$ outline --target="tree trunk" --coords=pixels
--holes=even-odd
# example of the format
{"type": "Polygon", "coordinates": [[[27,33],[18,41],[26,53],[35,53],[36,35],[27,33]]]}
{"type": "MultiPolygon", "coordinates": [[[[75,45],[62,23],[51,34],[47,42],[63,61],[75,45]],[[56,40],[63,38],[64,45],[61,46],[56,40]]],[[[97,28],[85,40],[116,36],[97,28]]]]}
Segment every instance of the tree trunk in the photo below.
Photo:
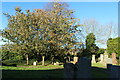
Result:
{"type": "Polygon", "coordinates": [[[68,56],[69,61],[70,63],[70,56],[68,56]]]}
{"type": "Polygon", "coordinates": [[[27,53],[26,58],[26,63],[28,66],[29,62],[29,58],[27,53]]]}
{"type": "Polygon", "coordinates": [[[45,56],[42,56],[42,65],[44,65],[44,62],[45,56]]]}
{"type": "Polygon", "coordinates": [[[52,64],[54,64],[54,57],[52,57],[52,64]]]}
{"type": "Polygon", "coordinates": [[[37,57],[36,55],[37,59],[38,63],[40,61],[39,56],[40,58],[39,53],[37,53],[37,57]]]}

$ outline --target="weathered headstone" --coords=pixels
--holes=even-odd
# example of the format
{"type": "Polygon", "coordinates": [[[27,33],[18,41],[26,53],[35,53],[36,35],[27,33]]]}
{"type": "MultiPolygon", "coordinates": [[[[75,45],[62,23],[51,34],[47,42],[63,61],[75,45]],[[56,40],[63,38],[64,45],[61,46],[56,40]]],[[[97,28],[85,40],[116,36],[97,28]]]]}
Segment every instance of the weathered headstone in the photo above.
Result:
{"type": "Polygon", "coordinates": [[[59,65],[59,62],[55,62],[54,65],[59,65]]]}
{"type": "Polygon", "coordinates": [[[120,64],[120,55],[119,57],[119,66],[120,64]]]}
{"type": "Polygon", "coordinates": [[[78,63],[78,57],[74,57],[73,61],[74,59],[74,65],[77,61],[78,63]]]}
{"type": "Polygon", "coordinates": [[[110,65],[107,65],[108,72],[111,79],[114,80],[120,80],[120,66],[113,65],[109,64],[110,65]]]}
{"type": "Polygon", "coordinates": [[[110,71],[112,64],[107,64],[107,68],[108,72],[110,71]]]}
{"type": "Polygon", "coordinates": [[[104,62],[104,58],[103,54],[100,54],[100,63],[103,63],[104,62]]]}
{"type": "Polygon", "coordinates": [[[37,63],[38,62],[33,62],[33,66],[34,64],[36,67],[37,63]]]}
{"type": "Polygon", "coordinates": [[[116,57],[116,53],[112,53],[112,64],[118,64],[117,61],[116,57]]]}
{"type": "Polygon", "coordinates": [[[96,55],[92,55],[92,61],[90,62],[95,63],[96,63],[95,56],[96,55]]]}
{"type": "Polygon", "coordinates": [[[108,56],[107,50],[106,52],[105,50],[104,57],[104,62],[107,62],[108,56]]]}
{"type": "Polygon", "coordinates": [[[107,64],[112,64],[112,58],[108,58],[107,60],[107,64]]]}
{"type": "Polygon", "coordinates": [[[74,80],[75,71],[74,68],[75,70],[75,65],[72,63],[68,63],[64,64],[64,75],[65,79],[69,79],[67,80],[71,79],[69,80],[74,80]]]}
{"type": "Polygon", "coordinates": [[[107,62],[108,56],[106,53],[104,56],[104,62],[107,62]]]}
{"type": "Polygon", "coordinates": [[[108,54],[106,50],[104,53],[104,58],[103,63],[106,67],[107,66],[108,56],[108,54]]]}
{"type": "Polygon", "coordinates": [[[82,59],[81,57],[76,65],[77,67],[75,74],[76,72],[76,79],[78,80],[84,78],[89,78],[90,80],[91,76],[91,60],[85,57],[82,57],[82,59]]]}

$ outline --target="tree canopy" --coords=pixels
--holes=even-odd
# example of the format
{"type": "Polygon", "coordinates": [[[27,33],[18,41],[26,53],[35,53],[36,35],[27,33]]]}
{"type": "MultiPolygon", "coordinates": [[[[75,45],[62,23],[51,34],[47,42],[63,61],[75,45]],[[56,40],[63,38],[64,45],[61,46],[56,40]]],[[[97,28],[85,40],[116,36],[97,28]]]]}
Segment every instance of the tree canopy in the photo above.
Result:
{"type": "Polygon", "coordinates": [[[119,51],[120,44],[119,46],[120,41],[120,37],[119,37],[112,39],[113,38],[109,38],[107,41],[107,50],[109,54],[114,53],[116,53],[118,57],[119,55],[120,57],[120,49],[119,51]]]}
{"type": "Polygon", "coordinates": [[[24,55],[27,55],[27,60],[29,55],[30,56],[37,53],[42,55],[47,53],[51,53],[51,55],[59,55],[64,54],[64,49],[69,48],[73,48],[76,43],[76,33],[80,32],[80,30],[76,29],[81,25],[78,23],[78,19],[73,16],[74,11],[72,10],[67,9],[67,4],[58,2],[54,2],[50,4],[51,6],[51,7],[43,9],[35,9],[32,11],[28,10],[24,11],[23,12],[21,8],[17,7],[15,9],[16,12],[15,15],[11,15],[6,13],[5,14],[8,18],[8,24],[7,28],[2,31],[2,37],[12,42],[10,45],[9,50],[12,50],[24,55]]]}
{"type": "Polygon", "coordinates": [[[96,38],[95,40],[95,35],[92,33],[91,33],[87,35],[86,38],[86,50],[89,56],[93,55],[91,54],[96,54],[99,48],[98,49],[98,45],[97,47],[95,43],[96,38]]]}

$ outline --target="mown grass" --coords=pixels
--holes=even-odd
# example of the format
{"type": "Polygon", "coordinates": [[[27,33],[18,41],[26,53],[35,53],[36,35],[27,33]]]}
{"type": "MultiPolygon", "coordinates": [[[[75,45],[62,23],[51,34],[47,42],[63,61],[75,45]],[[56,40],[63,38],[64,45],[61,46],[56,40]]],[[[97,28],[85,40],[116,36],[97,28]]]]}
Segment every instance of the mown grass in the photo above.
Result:
{"type": "Polygon", "coordinates": [[[95,67],[106,68],[106,66],[105,65],[100,63],[101,62],[96,62],[98,63],[92,63],[92,66],[95,67]]]}
{"type": "Polygon", "coordinates": [[[6,66],[2,66],[2,71],[3,69],[2,74],[3,78],[48,78],[46,77],[51,78],[63,78],[64,76],[63,65],[52,65],[44,66],[40,65],[36,66],[28,65],[30,66],[24,66],[14,67],[6,66]]]}
{"type": "MultiPolygon", "coordinates": [[[[45,66],[39,65],[35,66],[31,65],[28,65],[26,66],[11,67],[9,66],[2,66],[3,73],[2,71],[3,78],[43,78],[47,77],[52,78],[64,78],[64,70],[63,65],[49,65],[45,66]]],[[[92,78],[109,78],[109,76],[107,70],[104,65],[103,65],[99,63],[94,63],[96,64],[92,64],[92,78]]]]}
{"type": "Polygon", "coordinates": [[[98,62],[96,63],[92,63],[92,74],[94,78],[109,78],[108,72],[106,67],[107,66],[103,64],[98,62]]]}
{"type": "Polygon", "coordinates": [[[2,70],[45,70],[58,69],[63,68],[63,65],[51,65],[45,66],[39,65],[37,66],[30,65],[26,66],[22,66],[14,67],[6,66],[2,66],[2,70]]]}

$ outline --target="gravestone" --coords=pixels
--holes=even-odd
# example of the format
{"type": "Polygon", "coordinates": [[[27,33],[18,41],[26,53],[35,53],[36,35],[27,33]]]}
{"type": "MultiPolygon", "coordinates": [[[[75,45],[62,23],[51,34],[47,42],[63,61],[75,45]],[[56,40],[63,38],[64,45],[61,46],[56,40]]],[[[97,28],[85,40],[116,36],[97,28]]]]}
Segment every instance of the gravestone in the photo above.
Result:
{"type": "Polygon", "coordinates": [[[120,64],[120,55],[119,57],[119,66],[120,64]]]}
{"type": "Polygon", "coordinates": [[[37,63],[38,62],[33,62],[33,66],[34,64],[36,67],[37,63]]]}
{"type": "Polygon", "coordinates": [[[107,71],[110,72],[110,71],[112,64],[107,64],[107,71]]]}
{"type": "Polygon", "coordinates": [[[76,79],[79,80],[84,78],[88,79],[89,78],[90,80],[91,76],[91,60],[85,57],[82,57],[82,59],[81,57],[76,65],[76,72],[75,70],[76,75],[76,79]]]}
{"type": "Polygon", "coordinates": [[[111,79],[112,80],[120,80],[120,66],[119,66],[108,64],[107,67],[108,72],[111,79]]]}
{"type": "Polygon", "coordinates": [[[78,63],[78,57],[74,57],[73,61],[74,59],[74,63],[75,65],[77,61],[78,63]]]}
{"type": "Polygon", "coordinates": [[[75,70],[74,72],[75,66],[73,63],[67,63],[65,64],[64,65],[64,75],[65,79],[69,79],[67,80],[71,79],[69,80],[74,80],[75,70]]]}
{"type": "Polygon", "coordinates": [[[108,59],[108,54],[106,50],[104,53],[104,58],[103,63],[106,67],[108,59]]]}
{"type": "Polygon", "coordinates": [[[108,56],[107,50],[106,52],[105,50],[104,57],[104,62],[107,62],[108,56]]]}
{"type": "Polygon", "coordinates": [[[107,64],[112,64],[112,58],[108,58],[107,60],[107,64]]]}
{"type": "Polygon", "coordinates": [[[54,65],[57,65],[55,62],[54,65]]]}
{"type": "Polygon", "coordinates": [[[54,65],[59,65],[59,62],[55,62],[54,65]]]}
{"type": "Polygon", "coordinates": [[[103,63],[104,62],[104,58],[103,54],[100,54],[100,63],[103,63]]]}
{"type": "Polygon", "coordinates": [[[92,61],[90,62],[95,63],[96,63],[95,56],[96,55],[92,55],[92,61]]]}
{"type": "Polygon", "coordinates": [[[116,53],[112,53],[112,64],[118,64],[117,61],[116,57],[116,53]]]}

